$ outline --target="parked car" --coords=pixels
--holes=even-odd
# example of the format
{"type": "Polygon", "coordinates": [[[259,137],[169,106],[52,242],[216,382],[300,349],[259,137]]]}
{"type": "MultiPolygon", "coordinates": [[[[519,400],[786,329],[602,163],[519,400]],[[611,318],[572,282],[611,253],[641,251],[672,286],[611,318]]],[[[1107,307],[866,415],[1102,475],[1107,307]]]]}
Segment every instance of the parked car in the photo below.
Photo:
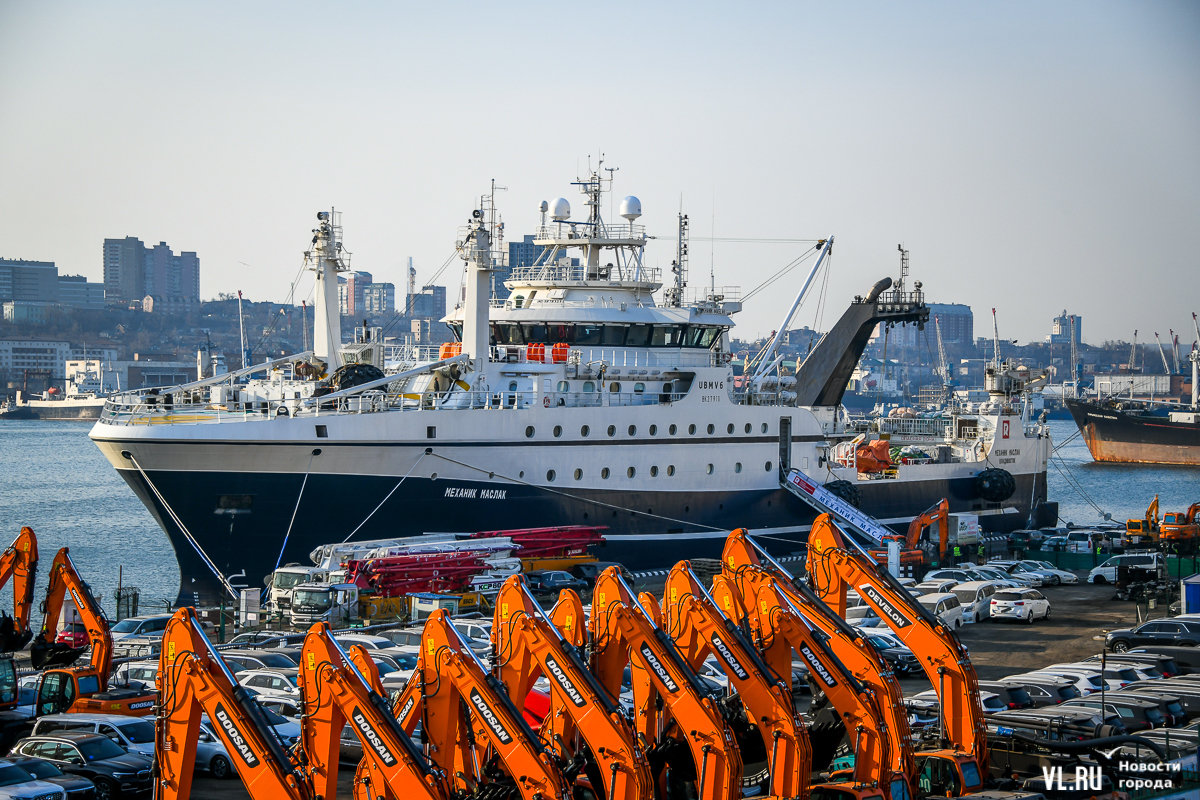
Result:
{"type": "Polygon", "coordinates": [[[21,756],[11,756],[4,759],[1,763],[7,762],[20,768],[37,780],[61,786],[66,792],[66,800],[92,800],[95,796],[95,788],[92,781],[82,776],[68,774],[61,771],[52,763],[43,759],[21,756]]]}
{"type": "Polygon", "coordinates": [[[949,578],[927,579],[914,585],[912,589],[918,592],[917,597],[929,594],[937,594],[949,592],[961,582],[949,578]]]}
{"type": "Polygon", "coordinates": [[[979,622],[990,617],[991,598],[997,593],[997,587],[995,583],[987,581],[972,581],[955,586],[951,591],[958,598],[962,608],[963,620],[975,623],[979,622]]]}
{"type": "Polygon", "coordinates": [[[1069,672],[1065,671],[1035,671],[1020,677],[1025,680],[1033,678],[1040,679],[1046,679],[1058,682],[1068,681],[1079,695],[1085,698],[1093,693],[1101,691],[1103,684],[1098,673],[1087,673],[1076,671],[1069,672]]]}
{"type": "MultiPolygon", "coordinates": [[[[1023,560],[1021,564],[1041,574],[1049,576],[1049,585],[1071,585],[1079,583],[1079,577],[1074,572],[1058,568],[1049,562],[1033,560],[1023,560]]],[[[1042,583],[1048,582],[1044,578],[1042,583]]]]}
{"type": "Polygon", "coordinates": [[[282,656],[286,658],[291,662],[293,666],[299,666],[302,649],[299,647],[286,646],[271,648],[271,652],[282,656]]]}
{"type": "Polygon", "coordinates": [[[172,618],[171,614],[147,615],[127,618],[118,622],[110,628],[110,632],[114,640],[143,636],[150,636],[161,635],[172,618]]]}
{"type": "Polygon", "coordinates": [[[592,587],[600,573],[609,567],[616,567],[623,578],[632,587],[635,579],[632,573],[620,563],[609,561],[598,561],[596,562],[587,562],[575,565],[569,571],[575,577],[584,581],[588,587],[592,587]]]}
{"type": "Polygon", "coordinates": [[[1032,582],[1025,578],[1011,575],[999,567],[981,566],[972,570],[976,580],[984,580],[994,583],[997,587],[1022,589],[1027,588],[1032,588],[1032,582]]]}
{"type": "Polygon", "coordinates": [[[990,600],[990,616],[992,620],[1010,619],[1032,623],[1035,618],[1049,619],[1051,612],[1049,601],[1037,589],[1010,589],[995,593],[990,600]]]}
{"type": "Polygon", "coordinates": [[[1020,561],[997,560],[988,562],[989,566],[1003,570],[1007,574],[1020,580],[1028,581],[1031,587],[1038,588],[1043,585],[1043,576],[1036,572],[1022,567],[1020,561]]]}
{"type": "Polygon", "coordinates": [[[95,786],[96,800],[112,800],[119,797],[149,792],[151,788],[150,768],[152,759],[141,754],[128,752],[103,735],[83,732],[63,732],[50,735],[28,737],[17,742],[11,753],[43,759],[52,763],[63,772],[88,778],[95,786]]]}
{"type": "Polygon", "coordinates": [[[255,689],[264,694],[280,694],[290,696],[300,696],[298,685],[298,668],[276,668],[274,669],[249,670],[237,676],[240,684],[251,689],[255,689]]]}
{"type": "Polygon", "coordinates": [[[939,593],[935,594],[924,595],[915,599],[925,608],[941,620],[942,624],[954,631],[963,625],[963,609],[957,597],[952,593],[939,593]]]}
{"type": "MultiPolygon", "coordinates": [[[[1131,698],[1122,698],[1114,694],[1105,697],[1103,705],[1106,715],[1117,714],[1120,718],[1127,731],[1131,733],[1165,727],[1167,723],[1156,702],[1131,698]]],[[[1101,708],[1101,700],[1097,695],[1087,698],[1078,698],[1064,703],[1061,707],[1074,707],[1101,708]]]]}
{"type": "Polygon", "coordinates": [[[335,633],[335,638],[345,650],[355,643],[369,650],[390,650],[399,646],[392,639],[382,636],[358,633],[335,633]]]}
{"type": "Polygon", "coordinates": [[[229,649],[219,652],[222,659],[228,663],[236,663],[245,670],[249,670],[296,667],[296,663],[286,655],[275,650],[259,649],[229,649]]]}
{"type": "Polygon", "coordinates": [[[864,631],[865,638],[875,649],[897,675],[909,675],[921,673],[921,665],[916,657],[909,648],[893,638],[882,635],[873,631],[864,631]]]}
{"type": "Polygon", "coordinates": [[[1105,638],[1105,648],[1119,653],[1123,653],[1136,647],[1156,644],[1179,645],[1191,647],[1200,646],[1200,623],[1181,621],[1171,619],[1150,621],[1131,629],[1122,629],[1109,632],[1105,638]]]}
{"type": "Polygon", "coordinates": [[[381,636],[389,639],[398,645],[419,648],[422,642],[421,639],[423,632],[423,628],[396,629],[386,630],[381,632],[381,636]]]}
{"type": "Polygon", "coordinates": [[[975,579],[965,568],[942,568],[927,572],[923,578],[924,582],[935,580],[952,580],[958,583],[968,582],[975,579]]]}
{"type": "MultiPolygon", "coordinates": [[[[937,709],[941,705],[936,689],[931,689],[916,694],[906,700],[905,706],[922,708],[924,710],[937,709]]],[[[990,714],[1009,709],[1006,704],[997,693],[989,691],[980,691],[979,695],[984,714],[990,714]]]]}
{"type": "Polygon", "coordinates": [[[1034,707],[1034,703],[1028,692],[1023,686],[995,681],[979,681],[978,685],[981,691],[986,691],[996,694],[1003,705],[1010,710],[1034,707]]]}
{"type": "Polygon", "coordinates": [[[0,760],[0,798],[7,800],[66,800],[66,790],[63,786],[38,779],[25,770],[7,760],[0,760]]]}
{"type": "Polygon", "coordinates": [[[1140,646],[1128,652],[1132,654],[1140,654],[1145,653],[1169,656],[1175,664],[1178,670],[1174,675],[1186,675],[1200,673],[1200,648],[1188,647],[1176,645],[1158,644],[1140,646]]]}
{"type": "Polygon", "coordinates": [[[477,642],[490,643],[492,632],[492,621],[484,619],[454,619],[450,621],[460,633],[477,642]]]}
{"type": "Polygon", "coordinates": [[[1066,535],[1053,535],[1042,540],[1040,549],[1043,551],[1062,551],[1066,549],[1068,538],[1066,535]]]}
{"type": "Polygon", "coordinates": [[[1105,681],[1108,689],[1118,690],[1140,679],[1135,670],[1126,665],[1115,663],[1108,663],[1101,668],[1100,664],[1094,662],[1055,663],[1044,669],[1051,671],[1061,668],[1078,668],[1086,670],[1093,670],[1101,674],[1105,681]]]}
{"type": "Polygon", "coordinates": [[[1012,686],[1018,686],[1025,690],[1035,708],[1056,705],[1082,695],[1076,687],[1074,681],[1053,676],[1032,674],[1027,675],[1010,676],[1002,679],[997,683],[1012,686]]]}
{"type": "Polygon", "coordinates": [[[1154,653],[1147,653],[1135,650],[1124,653],[1089,656],[1085,661],[1091,662],[1105,660],[1136,665],[1139,671],[1149,672],[1148,678],[1170,678],[1182,674],[1181,669],[1172,656],[1154,653]]]}
{"type": "Polygon", "coordinates": [[[578,592],[588,589],[589,585],[586,581],[576,577],[569,572],[557,570],[537,570],[525,574],[530,591],[535,595],[556,593],[564,589],[572,589],[578,592]]]}
{"type": "Polygon", "coordinates": [[[287,645],[286,637],[277,633],[266,631],[254,631],[240,634],[232,638],[229,643],[238,645],[245,648],[267,648],[282,647],[287,645]]]}
{"type": "Polygon", "coordinates": [[[153,757],[155,736],[154,723],[150,718],[120,715],[77,713],[62,713],[49,715],[38,718],[32,729],[32,736],[42,736],[64,731],[78,731],[101,734],[128,750],[153,757]]]}
{"type": "Polygon", "coordinates": [[[88,646],[90,641],[86,626],[80,622],[67,622],[55,638],[55,644],[63,644],[73,648],[82,648],[88,646]]]}
{"type": "Polygon", "coordinates": [[[1131,698],[1155,703],[1163,716],[1167,727],[1184,727],[1190,717],[1180,697],[1175,695],[1136,691],[1126,688],[1112,697],[1131,698]]]}
{"type": "Polygon", "coordinates": [[[1117,581],[1119,567],[1157,568],[1161,569],[1163,565],[1162,556],[1158,553],[1136,553],[1113,556],[1089,572],[1086,582],[1101,584],[1108,583],[1114,585],[1117,581]]]}

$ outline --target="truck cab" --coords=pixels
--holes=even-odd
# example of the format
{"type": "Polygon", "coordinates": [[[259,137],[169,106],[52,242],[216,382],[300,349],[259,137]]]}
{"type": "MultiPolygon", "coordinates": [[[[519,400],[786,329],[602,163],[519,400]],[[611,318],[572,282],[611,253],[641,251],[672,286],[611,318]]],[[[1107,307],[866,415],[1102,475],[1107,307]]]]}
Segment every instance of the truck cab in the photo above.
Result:
{"type": "Polygon", "coordinates": [[[295,586],[292,592],[290,611],[291,623],[295,626],[308,626],[314,623],[323,621],[333,626],[339,623],[346,623],[359,617],[358,601],[359,587],[354,584],[303,583],[295,586]]]}
{"type": "Polygon", "coordinates": [[[268,599],[272,609],[286,614],[291,607],[293,593],[296,587],[302,584],[328,584],[330,572],[328,569],[317,567],[306,567],[292,564],[275,570],[269,577],[270,590],[268,599]]]}

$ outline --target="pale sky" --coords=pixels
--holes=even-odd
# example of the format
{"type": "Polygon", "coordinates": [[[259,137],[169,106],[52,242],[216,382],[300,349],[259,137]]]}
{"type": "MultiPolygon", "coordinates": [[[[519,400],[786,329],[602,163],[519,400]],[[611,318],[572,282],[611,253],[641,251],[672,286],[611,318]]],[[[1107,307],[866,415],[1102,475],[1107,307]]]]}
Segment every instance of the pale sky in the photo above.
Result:
{"type": "MultiPolygon", "coordinates": [[[[1200,305],[1200,3],[721,3],[717,4],[57,3],[0,1],[0,256],[55,261],[61,271],[102,279],[102,239],[130,235],[200,254],[202,297],[240,289],[252,300],[284,300],[320,209],[341,209],[353,266],[404,289],[403,263],[412,255],[424,282],[452,254],[456,232],[495,177],[509,238],[533,231],[539,201],[565,196],[581,216],[581,198],[569,184],[600,151],[616,172],[615,203],[629,193],[641,198],[650,234],[649,264],[670,263],[681,196],[696,236],[741,237],[808,239],[836,235],[825,326],[853,296],[898,269],[897,242],[911,249],[912,277],[924,281],[929,300],[973,305],[977,335],[990,335],[989,308],[997,306],[1002,338],[1041,339],[1061,309],[1080,314],[1086,342],[1175,331],[1191,343],[1191,315],[1200,305]]],[[[692,245],[692,284],[706,283],[711,259],[718,284],[752,288],[804,249],[804,245],[692,245]]],[[[775,329],[804,277],[799,269],[746,305],[736,333],[746,337],[775,329]]],[[[814,302],[793,319],[793,327],[814,324],[814,302]]],[[[458,286],[453,266],[440,282],[458,286]]]]}

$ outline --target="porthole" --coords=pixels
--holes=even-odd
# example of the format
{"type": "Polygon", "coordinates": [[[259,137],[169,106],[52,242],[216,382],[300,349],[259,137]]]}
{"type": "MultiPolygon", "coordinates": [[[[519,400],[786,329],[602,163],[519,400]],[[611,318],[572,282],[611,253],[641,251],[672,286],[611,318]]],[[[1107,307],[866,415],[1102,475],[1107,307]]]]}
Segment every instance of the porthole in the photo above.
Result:
{"type": "Polygon", "coordinates": [[[601,469],[601,477],[606,480],[609,478],[610,472],[609,468],[606,467],[601,469]]]}
{"type": "Polygon", "coordinates": [[[695,435],[696,431],[696,427],[695,424],[690,424],[689,427],[688,431],[690,435],[695,435]]]}
{"type": "Polygon", "coordinates": [[[553,430],[553,437],[557,438],[561,437],[562,433],[562,426],[556,425],[553,430]]]}
{"type": "Polygon", "coordinates": [[[712,463],[708,463],[710,464],[707,464],[706,473],[710,475],[714,473],[714,466],[712,463]]]}
{"type": "Polygon", "coordinates": [[[645,384],[642,382],[638,382],[634,384],[634,393],[643,393],[645,390],[645,384]]]}
{"type": "Polygon", "coordinates": [[[627,470],[627,478],[634,478],[636,474],[636,470],[633,466],[629,466],[627,470]]]}
{"type": "Polygon", "coordinates": [[[612,382],[609,388],[611,393],[619,393],[621,390],[621,386],[620,382],[612,382]]]}
{"type": "Polygon", "coordinates": [[[734,432],[734,425],[733,423],[729,423],[727,427],[727,433],[729,434],[733,434],[734,432]]]}
{"type": "Polygon", "coordinates": [[[590,426],[584,424],[581,428],[581,436],[587,438],[590,434],[590,426]]]}
{"type": "Polygon", "coordinates": [[[559,392],[569,392],[569,381],[559,381],[557,385],[559,392]]]}
{"type": "Polygon", "coordinates": [[[677,427],[675,424],[671,424],[668,429],[668,434],[674,436],[677,432],[677,427]]]}
{"type": "Polygon", "coordinates": [[[675,472],[675,468],[674,465],[668,465],[667,470],[667,476],[674,476],[675,472]]]}
{"type": "Polygon", "coordinates": [[[583,393],[591,393],[595,392],[595,386],[594,382],[590,381],[585,381],[583,385],[583,393]]]}
{"type": "Polygon", "coordinates": [[[751,423],[746,423],[744,429],[746,434],[750,434],[752,431],[752,427],[751,423]]]}
{"type": "Polygon", "coordinates": [[[735,465],[735,473],[740,473],[742,470],[742,463],[738,461],[735,465]]]}
{"type": "Polygon", "coordinates": [[[636,425],[630,425],[628,428],[628,436],[635,436],[637,431],[636,425]]]}
{"type": "Polygon", "coordinates": [[[523,470],[519,472],[519,478],[523,478],[524,476],[524,472],[523,470]]]}
{"type": "Polygon", "coordinates": [[[547,470],[546,477],[547,481],[552,482],[555,480],[556,474],[555,470],[547,470]]]}
{"type": "Polygon", "coordinates": [[[649,435],[654,437],[657,433],[657,425],[652,424],[649,428],[649,435]]]}
{"type": "Polygon", "coordinates": [[[711,435],[715,433],[715,425],[711,424],[710,423],[707,427],[707,432],[710,436],[711,435]]]}
{"type": "Polygon", "coordinates": [[[610,425],[607,429],[607,436],[611,437],[615,436],[616,430],[615,425],[610,425]]]}
{"type": "Polygon", "coordinates": [[[525,434],[527,438],[531,438],[534,436],[535,430],[533,426],[527,426],[526,431],[525,429],[525,434]]]}
{"type": "Polygon", "coordinates": [[[578,481],[582,479],[583,473],[582,469],[577,468],[574,472],[574,478],[578,481]]]}
{"type": "Polygon", "coordinates": [[[657,477],[658,473],[658,467],[656,466],[651,466],[650,471],[650,476],[653,477],[657,477]]]}
{"type": "Polygon", "coordinates": [[[767,423],[762,423],[761,428],[761,432],[764,433],[764,434],[768,432],[768,427],[767,423]]]}
{"type": "Polygon", "coordinates": [[[436,472],[431,474],[431,481],[433,481],[437,479],[437,474],[436,472]]]}
{"type": "Polygon", "coordinates": [[[771,461],[767,461],[765,465],[765,471],[770,472],[772,468],[773,465],[771,461]]]}

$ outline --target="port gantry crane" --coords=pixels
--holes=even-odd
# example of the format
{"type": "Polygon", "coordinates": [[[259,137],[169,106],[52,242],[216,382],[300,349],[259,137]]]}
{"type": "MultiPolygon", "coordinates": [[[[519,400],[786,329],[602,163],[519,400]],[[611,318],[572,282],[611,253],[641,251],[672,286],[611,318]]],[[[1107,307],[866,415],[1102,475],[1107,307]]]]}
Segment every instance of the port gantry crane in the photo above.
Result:
{"type": "Polygon", "coordinates": [[[796,715],[790,683],[790,658],[786,666],[786,683],[763,661],[752,645],[697,578],[688,561],[680,561],[669,572],[663,589],[662,624],[685,662],[694,670],[699,670],[709,655],[713,655],[743,705],[750,724],[746,736],[738,737],[743,763],[766,761],[769,776],[764,797],[776,800],[807,797],[812,761],[812,748],[804,724],[796,715]]]}
{"type": "Polygon", "coordinates": [[[238,683],[206,637],[191,608],[180,608],[168,623],[163,638],[156,684],[162,701],[155,723],[155,800],[186,800],[190,797],[202,711],[213,721],[212,729],[224,745],[237,772],[253,800],[319,800],[308,774],[288,754],[253,697],[238,683]]]}
{"type": "Polygon", "coordinates": [[[619,696],[625,667],[630,667],[634,707],[634,729],[644,743],[659,784],[658,797],[674,796],[672,782],[694,783],[694,800],[736,800],[741,794],[742,763],[733,732],[725,720],[722,710],[678,651],[657,620],[659,609],[656,600],[640,603],[615,567],[608,567],[596,580],[589,623],[592,673],[611,695],[619,696]],[[669,763],[672,774],[668,775],[661,770],[669,763]],[[682,755],[684,750],[690,753],[690,760],[682,755]]]}
{"type": "Polygon", "coordinates": [[[411,735],[419,721],[433,761],[450,778],[450,794],[474,794],[480,787],[515,790],[522,800],[569,800],[570,786],[557,763],[511,701],[502,683],[488,672],[451,623],[445,609],[437,609],[426,619],[417,666],[394,706],[402,730],[411,735]]]}
{"type": "Polygon", "coordinates": [[[570,591],[561,603],[566,631],[559,631],[530,593],[522,575],[512,575],[504,582],[495,600],[495,610],[492,637],[494,672],[515,705],[522,706],[538,678],[545,675],[550,687],[549,710],[542,723],[540,737],[566,767],[568,778],[583,770],[598,796],[611,800],[648,800],[653,794],[654,785],[648,759],[614,699],[588,670],[576,646],[583,646],[579,621],[585,617],[577,594],[570,591]]]}
{"type": "Polygon", "coordinates": [[[838,615],[845,616],[847,591],[852,587],[866,603],[916,655],[939,697],[943,749],[917,754],[920,787],[924,792],[950,790],[959,795],[981,789],[988,765],[986,729],[976,676],[967,652],[952,632],[910,595],[884,567],[875,562],[859,544],[840,529],[829,514],[817,515],[808,538],[808,576],[814,590],[838,615]]]}
{"type": "Polygon", "coordinates": [[[382,693],[377,668],[365,652],[347,654],[332,635],[327,623],[321,622],[309,628],[302,648],[298,681],[303,699],[300,745],[316,797],[328,800],[336,798],[341,734],[344,726],[349,724],[362,745],[364,755],[355,780],[355,796],[367,800],[389,796],[413,800],[449,800],[444,773],[432,767],[398,722],[382,693]]]}
{"type": "Polygon", "coordinates": [[[47,575],[48,585],[43,607],[44,619],[39,634],[33,639],[30,649],[31,664],[37,669],[45,669],[39,682],[35,713],[39,715],[67,712],[101,713],[137,716],[151,714],[155,701],[154,693],[125,689],[107,690],[112,664],[113,642],[107,618],[86,582],[80,577],[71,560],[68,548],[63,547],[56,555],[47,575]],[[70,667],[82,654],[85,648],[55,642],[58,621],[68,592],[76,606],[87,633],[91,649],[90,662],[85,666],[70,667]]]}
{"type": "Polygon", "coordinates": [[[31,639],[33,634],[30,625],[33,603],[34,587],[38,562],[37,536],[30,527],[24,526],[11,546],[0,555],[0,589],[11,580],[13,584],[14,614],[10,617],[5,612],[0,617],[0,652],[11,652],[21,650],[31,639]]]}
{"type": "Polygon", "coordinates": [[[722,574],[713,579],[713,596],[727,613],[748,619],[756,643],[768,664],[778,672],[790,664],[792,650],[798,653],[816,680],[814,691],[823,691],[840,716],[855,745],[855,765],[850,776],[852,783],[840,785],[847,792],[852,788],[870,798],[870,787],[878,783],[891,800],[906,800],[912,796],[911,786],[917,781],[912,738],[901,690],[891,669],[865,637],[827,607],[805,584],[797,580],[754,542],[742,528],[730,533],[722,554],[722,574]]]}

